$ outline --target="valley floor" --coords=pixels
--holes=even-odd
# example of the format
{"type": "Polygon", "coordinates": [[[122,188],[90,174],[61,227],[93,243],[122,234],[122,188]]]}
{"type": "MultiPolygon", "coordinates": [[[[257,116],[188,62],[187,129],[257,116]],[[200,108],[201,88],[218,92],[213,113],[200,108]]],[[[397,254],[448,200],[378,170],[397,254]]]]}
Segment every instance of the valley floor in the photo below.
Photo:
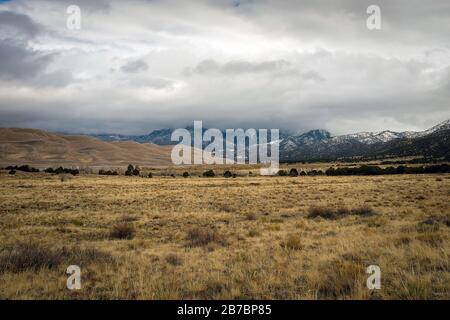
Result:
{"type": "Polygon", "coordinates": [[[164,177],[147,178],[116,176],[80,175],[61,182],[60,177],[42,173],[9,175],[2,170],[0,179],[0,299],[311,299],[450,299],[450,175],[407,175],[348,177],[245,177],[236,179],[164,177]],[[79,265],[81,269],[81,290],[67,290],[65,269],[70,265],[79,265]],[[381,270],[381,290],[369,290],[366,286],[368,265],[378,265],[381,270]],[[309,214],[328,211],[348,212],[332,218],[326,215],[313,218],[309,214]],[[365,208],[360,215],[351,209],[365,208]]]}

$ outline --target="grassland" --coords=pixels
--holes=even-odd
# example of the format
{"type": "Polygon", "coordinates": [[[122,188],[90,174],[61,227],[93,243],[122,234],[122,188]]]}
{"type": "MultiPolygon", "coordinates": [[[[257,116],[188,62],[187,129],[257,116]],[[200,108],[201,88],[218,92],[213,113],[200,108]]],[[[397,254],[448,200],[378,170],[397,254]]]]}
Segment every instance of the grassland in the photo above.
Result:
{"type": "Polygon", "coordinates": [[[83,175],[64,179],[44,173],[11,175],[0,171],[0,298],[9,299],[267,299],[450,299],[450,175],[399,175],[372,177],[265,177],[251,176],[234,178],[164,177],[144,178],[136,177],[83,175]],[[82,272],[82,290],[71,291],[66,288],[66,267],[71,264],[80,265],[82,272]],[[382,290],[366,289],[366,267],[372,264],[379,265],[382,273],[382,290]]]}

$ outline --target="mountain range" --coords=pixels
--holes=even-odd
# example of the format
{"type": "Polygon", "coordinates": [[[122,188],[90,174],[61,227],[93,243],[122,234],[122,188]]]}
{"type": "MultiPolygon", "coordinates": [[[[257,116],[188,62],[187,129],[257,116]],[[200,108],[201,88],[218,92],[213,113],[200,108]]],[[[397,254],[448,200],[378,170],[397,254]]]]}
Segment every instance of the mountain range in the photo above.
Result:
{"type": "MultiPolygon", "coordinates": [[[[99,167],[125,166],[130,163],[142,166],[168,166],[172,164],[170,155],[174,142],[170,140],[172,129],[163,129],[154,131],[147,135],[135,136],[113,135],[98,135],[94,137],[83,135],[71,135],[47,132],[35,129],[9,128],[0,128],[0,166],[29,164],[38,167],[56,166],[99,167]]],[[[396,132],[392,131],[372,132],[364,132],[353,134],[333,136],[327,130],[313,130],[303,133],[293,134],[286,131],[280,131],[280,161],[285,162],[308,161],[329,161],[341,158],[357,160],[359,158],[365,159],[410,156],[432,158],[444,158],[450,161],[450,121],[447,120],[427,130],[419,132],[396,132]]],[[[193,132],[193,127],[187,127],[187,130],[193,132]]],[[[194,148],[192,152],[200,152],[194,148]]]]}
{"type": "MultiPolygon", "coordinates": [[[[397,132],[388,130],[377,132],[364,132],[335,136],[328,131],[321,129],[312,130],[302,133],[291,133],[286,130],[280,130],[280,160],[289,162],[296,161],[321,160],[334,160],[340,158],[371,157],[382,156],[415,156],[438,157],[449,157],[450,120],[447,120],[427,130],[418,132],[411,131],[397,132]]],[[[131,136],[108,134],[94,135],[95,138],[105,141],[134,141],[140,143],[150,143],[163,146],[178,144],[170,140],[173,129],[166,128],[153,131],[146,135],[131,136]]],[[[193,126],[186,127],[193,137],[193,126]]]]}

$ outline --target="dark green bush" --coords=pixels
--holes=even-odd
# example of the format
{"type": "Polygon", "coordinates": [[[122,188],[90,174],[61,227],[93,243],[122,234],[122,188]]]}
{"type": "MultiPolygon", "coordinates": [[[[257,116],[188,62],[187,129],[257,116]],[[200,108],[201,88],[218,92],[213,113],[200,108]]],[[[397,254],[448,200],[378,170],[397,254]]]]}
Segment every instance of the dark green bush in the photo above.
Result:
{"type": "Polygon", "coordinates": [[[120,223],[113,226],[110,232],[110,236],[111,238],[120,239],[132,239],[134,236],[135,232],[135,228],[131,224],[125,223],[120,223]]]}
{"type": "Polygon", "coordinates": [[[203,174],[203,177],[215,177],[215,174],[213,170],[207,170],[209,171],[205,171],[203,174]]]}
{"type": "Polygon", "coordinates": [[[234,175],[229,171],[228,170],[224,172],[223,176],[226,178],[230,178],[234,175]]]}

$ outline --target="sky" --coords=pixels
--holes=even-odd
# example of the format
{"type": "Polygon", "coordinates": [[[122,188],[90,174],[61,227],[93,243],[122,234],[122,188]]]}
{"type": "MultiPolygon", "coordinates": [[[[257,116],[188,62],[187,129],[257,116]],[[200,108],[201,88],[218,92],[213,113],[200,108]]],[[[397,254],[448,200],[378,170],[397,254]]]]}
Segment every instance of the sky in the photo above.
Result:
{"type": "Polygon", "coordinates": [[[52,0],[0,0],[0,127],[24,127],[71,133],[101,133],[144,134],[159,128],[177,128],[192,125],[194,120],[202,120],[205,126],[219,128],[279,128],[302,132],[312,129],[325,129],[336,135],[364,131],[397,130],[423,130],[450,118],[450,0],[367,0],[283,1],[255,0],[199,0],[195,1],[155,0],[52,0]],[[381,30],[369,30],[366,25],[368,5],[379,5],[381,12],[381,30]],[[79,6],[81,13],[81,29],[69,29],[67,7],[73,4],[79,6]]]}

